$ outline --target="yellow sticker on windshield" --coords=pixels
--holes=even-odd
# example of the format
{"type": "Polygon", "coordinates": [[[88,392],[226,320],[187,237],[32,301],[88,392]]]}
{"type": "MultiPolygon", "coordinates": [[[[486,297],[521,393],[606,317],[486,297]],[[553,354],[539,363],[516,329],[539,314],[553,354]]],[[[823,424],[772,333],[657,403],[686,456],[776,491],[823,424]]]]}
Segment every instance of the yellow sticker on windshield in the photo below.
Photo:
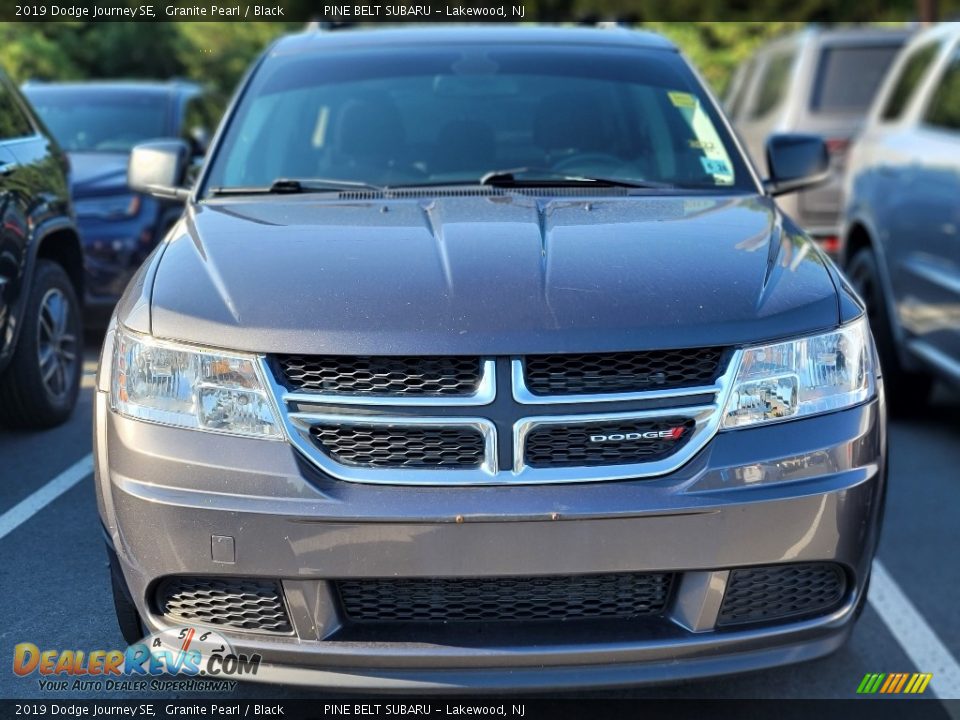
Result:
{"type": "Polygon", "coordinates": [[[676,107],[685,108],[693,108],[697,106],[697,101],[694,95],[687,93],[676,91],[669,91],[668,95],[671,101],[676,107]]]}

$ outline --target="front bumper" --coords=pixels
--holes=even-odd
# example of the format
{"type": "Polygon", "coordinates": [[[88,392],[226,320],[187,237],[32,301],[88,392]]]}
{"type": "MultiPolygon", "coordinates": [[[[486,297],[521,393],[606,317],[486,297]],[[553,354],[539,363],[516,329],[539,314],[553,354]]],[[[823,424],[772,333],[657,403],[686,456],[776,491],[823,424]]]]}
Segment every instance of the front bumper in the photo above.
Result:
{"type": "Polygon", "coordinates": [[[718,434],[690,463],[669,476],[648,480],[583,484],[443,488],[362,485],[329,479],[307,464],[286,443],[221,436],[152,425],[115,416],[102,392],[97,395],[95,440],[98,499],[101,515],[135,603],[151,632],[172,626],[151,601],[157,580],[174,574],[279,578],[294,632],[283,636],[221,629],[238,652],[262,654],[263,665],[254,679],[340,688],[386,690],[539,689],[638,684],[745,671],[814,658],[832,652],[847,639],[861,601],[878,534],[885,487],[885,442],[880,403],[790,423],[718,434]],[[349,631],[331,581],[355,578],[495,577],[647,571],[680,574],[665,618],[651,631],[648,625],[584,631],[573,624],[546,630],[520,623],[510,629],[452,630],[411,638],[363,637],[349,631]],[[839,607],[812,619],[717,629],[714,624],[724,589],[718,579],[730,568],[811,561],[834,561],[848,572],[848,593],[839,607]],[[234,538],[233,563],[213,561],[214,535],[234,538]]]}

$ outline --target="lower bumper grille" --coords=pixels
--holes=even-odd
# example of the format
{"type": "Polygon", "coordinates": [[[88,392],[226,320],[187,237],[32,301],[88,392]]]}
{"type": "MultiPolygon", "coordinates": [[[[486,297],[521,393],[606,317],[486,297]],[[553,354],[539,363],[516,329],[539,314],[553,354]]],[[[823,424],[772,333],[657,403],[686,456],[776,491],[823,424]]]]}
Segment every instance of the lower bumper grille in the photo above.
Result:
{"type": "Polygon", "coordinates": [[[361,425],[339,424],[328,426],[317,425],[311,428],[310,435],[316,445],[333,460],[344,465],[389,468],[477,468],[484,462],[486,451],[486,443],[483,433],[473,427],[402,427],[382,425],[361,425]]]}
{"type": "Polygon", "coordinates": [[[684,446],[691,436],[695,421],[688,417],[668,417],[654,419],[596,423],[545,424],[532,429],[526,439],[525,454],[526,464],[533,468],[584,467],[652,462],[668,457],[684,446]]]}
{"type": "Polygon", "coordinates": [[[664,573],[617,573],[585,576],[548,576],[452,579],[374,579],[338,581],[337,587],[345,614],[356,623],[556,621],[610,618],[629,618],[662,614],[669,599],[673,575],[664,573]]]}
{"type": "Polygon", "coordinates": [[[171,577],[161,582],[156,591],[157,607],[162,614],[179,623],[198,623],[235,629],[284,633],[292,633],[279,582],[268,580],[229,578],[171,577]]]}
{"type": "Polygon", "coordinates": [[[846,594],[846,575],[841,567],[833,563],[803,563],[790,565],[735,569],[731,571],[717,622],[717,626],[725,626],[802,617],[826,613],[838,607],[846,594]]]}

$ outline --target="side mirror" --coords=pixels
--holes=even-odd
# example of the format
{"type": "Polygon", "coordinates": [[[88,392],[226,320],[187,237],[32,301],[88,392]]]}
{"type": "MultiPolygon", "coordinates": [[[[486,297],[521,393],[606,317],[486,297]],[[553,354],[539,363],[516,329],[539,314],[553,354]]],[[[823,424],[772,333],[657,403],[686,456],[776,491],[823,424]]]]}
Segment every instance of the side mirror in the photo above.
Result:
{"type": "Polygon", "coordinates": [[[132,190],[164,199],[183,201],[189,196],[189,190],[182,185],[191,154],[189,144],[182,140],[162,140],[143,143],[133,147],[128,164],[128,184],[132,190]]]}
{"type": "Polygon", "coordinates": [[[772,195],[779,195],[792,192],[825,182],[831,175],[829,154],[825,143],[821,137],[815,135],[795,134],[776,134],[769,137],[766,144],[766,154],[770,177],[764,181],[765,189],[772,195]]]}

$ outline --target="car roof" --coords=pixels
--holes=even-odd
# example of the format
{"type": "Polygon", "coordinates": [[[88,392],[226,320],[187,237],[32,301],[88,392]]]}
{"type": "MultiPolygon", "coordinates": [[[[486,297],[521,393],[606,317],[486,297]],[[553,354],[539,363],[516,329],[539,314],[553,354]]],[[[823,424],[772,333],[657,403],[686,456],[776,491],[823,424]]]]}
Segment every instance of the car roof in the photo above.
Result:
{"type": "Polygon", "coordinates": [[[944,22],[923,29],[912,37],[909,47],[914,47],[922,44],[932,39],[948,39],[957,37],[960,33],[960,22],[944,22]]]}
{"type": "Polygon", "coordinates": [[[409,26],[338,30],[334,31],[311,30],[286,36],[277,41],[270,51],[272,55],[282,55],[307,53],[348,48],[371,48],[413,45],[421,46],[430,44],[457,45],[474,43],[481,44],[563,45],[584,46],[613,46],[652,49],[677,50],[676,46],[665,38],[652,32],[636,31],[620,27],[603,28],[500,25],[472,26],[438,24],[431,26],[409,26]]]}
{"type": "Polygon", "coordinates": [[[196,93],[202,90],[201,86],[191,82],[178,80],[162,81],[106,80],[100,81],[51,82],[30,80],[21,87],[26,91],[63,90],[104,91],[125,92],[150,95],[174,95],[184,93],[196,93]]]}

